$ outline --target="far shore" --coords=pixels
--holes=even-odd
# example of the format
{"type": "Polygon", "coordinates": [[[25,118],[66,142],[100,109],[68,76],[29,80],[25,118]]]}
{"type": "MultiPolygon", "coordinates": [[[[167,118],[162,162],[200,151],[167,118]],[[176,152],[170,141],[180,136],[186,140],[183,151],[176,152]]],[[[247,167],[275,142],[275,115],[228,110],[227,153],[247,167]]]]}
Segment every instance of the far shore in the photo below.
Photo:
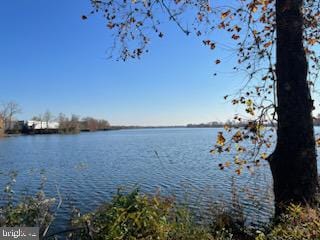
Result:
{"type": "MultiPolygon", "coordinates": [[[[140,129],[162,129],[169,128],[173,129],[184,128],[194,129],[205,128],[222,128],[226,125],[224,124],[211,125],[207,124],[191,124],[187,125],[183,125],[165,126],[110,126],[109,128],[92,131],[85,129],[80,131],[76,133],[64,133],[59,131],[59,129],[40,129],[36,131],[18,132],[11,132],[4,134],[0,134],[0,138],[31,135],[49,135],[54,134],[69,135],[83,133],[87,132],[90,133],[98,132],[111,131],[119,130],[140,129]]],[[[246,125],[241,124],[240,125],[232,126],[231,124],[231,127],[243,127],[246,125]]],[[[320,126],[320,124],[314,124],[315,128],[320,126]]],[[[266,126],[272,127],[272,125],[268,125],[266,126]]]]}
{"type": "Polygon", "coordinates": [[[0,138],[12,137],[19,136],[40,135],[52,135],[52,134],[69,135],[83,133],[92,133],[97,132],[112,131],[119,130],[140,129],[159,129],[172,128],[170,129],[177,128],[220,128],[224,127],[222,125],[214,126],[195,126],[197,125],[191,126],[186,126],[180,125],[182,126],[176,125],[178,126],[111,126],[110,128],[93,131],[87,130],[82,130],[77,133],[63,133],[59,132],[59,129],[41,129],[36,131],[18,132],[13,132],[0,135],[0,138]]]}

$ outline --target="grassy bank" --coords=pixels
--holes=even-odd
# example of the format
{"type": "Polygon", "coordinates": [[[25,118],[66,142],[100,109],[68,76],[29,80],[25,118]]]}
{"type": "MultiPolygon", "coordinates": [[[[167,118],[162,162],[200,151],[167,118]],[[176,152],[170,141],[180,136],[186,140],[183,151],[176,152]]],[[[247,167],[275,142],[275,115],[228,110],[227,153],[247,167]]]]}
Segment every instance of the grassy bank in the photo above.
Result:
{"type": "Polygon", "coordinates": [[[89,239],[106,240],[121,239],[126,240],[143,239],[150,240],[154,239],[163,240],[228,240],[237,239],[273,240],[280,239],[288,240],[313,239],[320,239],[320,209],[292,205],[288,207],[288,212],[284,214],[273,224],[263,230],[256,230],[244,225],[243,221],[232,213],[218,211],[209,223],[201,224],[195,221],[194,215],[187,207],[176,204],[173,198],[163,197],[158,194],[152,195],[143,195],[136,189],[129,193],[118,192],[111,201],[102,205],[94,211],[83,215],[76,210],[73,214],[67,231],[58,233],[48,234],[57,209],[57,200],[46,197],[42,190],[33,197],[23,197],[19,203],[13,204],[13,193],[10,183],[5,190],[5,198],[7,202],[0,209],[0,226],[40,226],[41,239],[54,239],[58,235],[64,239],[89,239]]]}

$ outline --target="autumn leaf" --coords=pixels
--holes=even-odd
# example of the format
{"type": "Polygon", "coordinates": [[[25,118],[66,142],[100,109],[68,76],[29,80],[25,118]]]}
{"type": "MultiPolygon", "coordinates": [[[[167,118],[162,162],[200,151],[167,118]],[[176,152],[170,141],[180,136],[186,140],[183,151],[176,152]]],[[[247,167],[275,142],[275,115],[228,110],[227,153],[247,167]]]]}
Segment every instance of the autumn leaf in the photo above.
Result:
{"type": "Polygon", "coordinates": [[[233,135],[232,140],[236,142],[236,143],[240,142],[243,138],[243,133],[242,135],[241,131],[238,131],[233,135]]]}
{"type": "Polygon", "coordinates": [[[241,153],[246,151],[247,150],[243,147],[239,146],[237,147],[237,151],[241,153]]]}
{"type": "Polygon", "coordinates": [[[261,156],[262,159],[266,160],[268,156],[266,153],[262,153],[261,156]]]}
{"type": "Polygon", "coordinates": [[[223,150],[226,152],[230,152],[231,148],[230,146],[227,147],[223,150]]]}
{"type": "Polygon", "coordinates": [[[272,28],[269,26],[265,26],[264,29],[266,31],[270,31],[272,28]]]}
{"type": "Polygon", "coordinates": [[[242,31],[241,30],[241,27],[240,27],[236,25],[235,24],[234,29],[238,32],[242,31]]]}
{"type": "Polygon", "coordinates": [[[221,16],[222,21],[223,20],[229,15],[231,11],[229,10],[227,11],[222,13],[221,16]]]}
{"type": "Polygon", "coordinates": [[[223,20],[218,26],[219,29],[225,29],[226,26],[223,20]]]}
{"type": "Polygon", "coordinates": [[[308,40],[308,44],[313,45],[317,43],[317,39],[313,38],[309,39],[308,40]]]}
{"type": "Polygon", "coordinates": [[[267,48],[272,45],[272,41],[270,41],[266,43],[263,45],[265,48],[267,48]]]}
{"type": "Polygon", "coordinates": [[[206,45],[210,45],[211,43],[211,41],[209,40],[203,40],[203,44],[206,45]]]}
{"type": "Polygon", "coordinates": [[[234,160],[235,165],[236,164],[240,164],[242,162],[240,161],[238,156],[236,156],[234,160]]]}
{"type": "Polygon", "coordinates": [[[254,113],[254,109],[251,107],[249,107],[245,109],[247,113],[248,113],[253,116],[256,115],[254,113]]]}
{"type": "Polygon", "coordinates": [[[114,28],[115,25],[111,22],[110,21],[107,25],[108,28],[110,29],[114,28]]]}
{"type": "Polygon", "coordinates": [[[253,6],[252,11],[254,14],[258,9],[258,7],[257,6],[253,6]]]}
{"type": "Polygon", "coordinates": [[[249,8],[254,14],[258,9],[258,8],[255,3],[251,3],[253,4],[250,4],[249,8]]]}
{"type": "Polygon", "coordinates": [[[236,40],[240,38],[240,36],[235,34],[233,34],[232,37],[235,41],[236,40]]]}
{"type": "Polygon", "coordinates": [[[224,146],[226,140],[225,139],[222,132],[219,132],[217,137],[217,141],[216,141],[218,145],[223,146],[224,146]]]}
{"type": "Polygon", "coordinates": [[[246,104],[247,106],[251,106],[253,103],[251,99],[247,99],[249,100],[246,100],[246,104]]]}

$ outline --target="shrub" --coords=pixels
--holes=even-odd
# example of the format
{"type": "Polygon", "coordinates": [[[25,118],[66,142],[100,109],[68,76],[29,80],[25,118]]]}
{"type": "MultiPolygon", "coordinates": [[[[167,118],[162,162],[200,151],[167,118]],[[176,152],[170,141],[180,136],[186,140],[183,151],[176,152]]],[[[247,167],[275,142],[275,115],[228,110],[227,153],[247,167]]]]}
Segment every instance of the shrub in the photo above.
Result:
{"type": "Polygon", "coordinates": [[[35,197],[23,197],[20,203],[16,205],[10,204],[0,207],[0,226],[12,227],[16,226],[25,227],[40,227],[40,233],[43,233],[48,225],[52,222],[53,216],[50,211],[52,204],[56,201],[53,199],[47,199],[43,192],[39,192],[35,197]]]}
{"type": "MultiPolygon", "coordinates": [[[[14,198],[14,191],[12,190],[17,174],[16,172],[10,172],[9,176],[11,180],[7,184],[4,190],[4,202],[2,206],[0,206],[0,227],[39,227],[39,231],[40,235],[44,235],[53,220],[54,216],[52,209],[55,199],[53,198],[47,198],[42,190],[39,191],[35,196],[27,196],[21,197],[19,202],[15,205],[14,198]]],[[[42,189],[43,185],[41,183],[41,189],[42,189]]]]}
{"type": "Polygon", "coordinates": [[[303,207],[299,205],[295,205],[291,204],[287,209],[287,213],[281,215],[278,223],[273,226],[268,234],[261,233],[257,236],[256,240],[262,240],[266,239],[271,240],[311,240],[320,239],[320,208],[303,207]]]}
{"type": "Polygon", "coordinates": [[[196,226],[194,223],[190,213],[186,208],[177,208],[173,200],[168,198],[163,198],[158,195],[152,196],[141,195],[137,189],[128,194],[123,194],[120,190],[109,204],[105,204],[96,211],[85,215],[73,220],[73,225],[78,227],[81,226],[85,229],[80,235],[73,238],[82,239],[113,239],[142,239],[175,240],[184,239],[188,240],[215,239],[205,227],[196,226]]]}
{"type": "Polygon", "coordinates": [[[87,214],[80,218],[73,221],[74,225],[79,225],[87,226],[94,239],[166,239],[170,231],[167,217],[172,206],[172,201],[159,201],[158,197],[149,198],[138,194],[138,190],[135,190],[128,195],[123,194],[119,191],[110,204],[105,204],[96,211],[92,213],[87,214]]]}
{"type": "MultiPolygon", "coordinates": [[[[119,190],[110,203],[106,203],[96,210],[81,216],[79,212],[76,212],[78,216],[72,219],[73,228],[64,232],[70,233],[66,239],[80,239],[84,240],[89,239],[102,240],[151,240],[155,239],[160,240],[245,240],[253,239],[260,240],[303,240],[320,239],[320,208],[303,207],[299,205],[290,205],[286,213],[281,215],[277,223],[271,226],[269,231],[258,231],[254,234],[245,226],[242,218],[227,212],[229,211],[218,212],[213,216],[212,224],[199,224],[195,222],[191,211],[186,207],[176,204],[172,198],[163,198],[158,194],[151,196],[140,194],[138,188],[127,194],[119,190]]],[[[46,198],[42,190],[33,197],[23,197],[18,204],[14,204],[13,197],[12,185],[15,181],[15,176],[14,172],[11,176],[11,182],[7,184],[5,191],[7,199],[7,203],[0,207],[0,226],[6,226],[10,227],[17,226],[35,226],[40,227],[40,234],[44,237],[54,217],[52,209],[54,199],[46,198]]],[[[54,234],[45,238],[47,239],[56,239],[54,234]]]]}

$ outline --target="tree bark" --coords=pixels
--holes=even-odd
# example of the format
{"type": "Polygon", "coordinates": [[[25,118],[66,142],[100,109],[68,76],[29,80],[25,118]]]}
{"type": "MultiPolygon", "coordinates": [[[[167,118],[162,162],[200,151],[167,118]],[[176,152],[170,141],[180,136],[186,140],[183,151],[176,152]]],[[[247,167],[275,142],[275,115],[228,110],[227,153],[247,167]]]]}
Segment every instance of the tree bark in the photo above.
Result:
{"type": "Polygon", "coordinates": [[[303,0],[276,0],[276,23],[277,35],[276,68],[277,82],[276,86],[278,103],[277,110],[278,119],[277,138],[277,144],[274,152],[269,159],[274,182],[274,189],[276,209],[276,214],[283,212],[283,207],[290,203],[314,204],[315,199],[318,188],[318,179],[316,155],[312,113],[313,107],[313,103],[307,81],[307,77],[308,67],[303,42],[303,16],[301,10],[303,4],[303,0]]]}

